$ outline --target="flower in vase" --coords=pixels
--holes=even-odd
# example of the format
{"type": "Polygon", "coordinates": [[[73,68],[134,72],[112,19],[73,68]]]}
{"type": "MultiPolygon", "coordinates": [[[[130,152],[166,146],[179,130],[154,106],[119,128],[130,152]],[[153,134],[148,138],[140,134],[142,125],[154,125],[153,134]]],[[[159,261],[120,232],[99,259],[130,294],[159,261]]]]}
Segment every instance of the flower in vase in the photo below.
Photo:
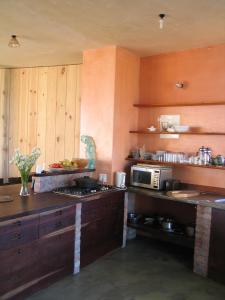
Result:
{"type": "Polygon", "coordinates": [[[20,172],[21,176],[21,181],[22,185],[20,195],[23,196],[29,195],[27,185],[28,185],[29,175],[30,172],[36,161],[39,157],[41,153],[40,148],[34,147],[30,155],[23,155],[18,148],[17,150],[16,148],[14,155],[10,161],[10,163],[14,163],[18,168],[20,172]]]}

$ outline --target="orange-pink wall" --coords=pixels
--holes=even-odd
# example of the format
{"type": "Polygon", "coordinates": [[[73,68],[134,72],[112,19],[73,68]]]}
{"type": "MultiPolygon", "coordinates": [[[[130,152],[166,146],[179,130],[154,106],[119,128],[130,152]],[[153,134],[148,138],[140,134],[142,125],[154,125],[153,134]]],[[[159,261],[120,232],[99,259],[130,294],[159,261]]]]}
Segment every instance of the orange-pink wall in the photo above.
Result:
{"type": "Polygon", "coordinates": [[[114,123],[113,146],[112,173],[123,170],[126,163],[125,159],[131,149],[137,147],[137,137],[128,133],[132,128],[138,124],[138,111],[133,107],[133,103],[138,103],[139,99],[139,80],[140,62],[140,58],[136,55],[126,50],[127,49],[117,48],[116,69],[115,95],[114,110],[114,123]]]}
{"type": "MultiPolygon", "coordinates": [[[[163,104],[188,103],[211,102],[225,101],[225,44],[211,47],[149,57],[141,59],[140,80],[140,103],[163,104]],[[185,81],[185,89],[177,89],[174,84],[178,81],[185,81]]],[[[197,127],[204,131],[218,131],[225,132],[225,105],[223,106],[173,107],[167,108],[139,109],[139,117],[138,128],[146,128],[153,124],[157,126],[157,119],[159,115],[166,114],[179,114],[181,117],[181,123],[189,125],[193,127],[197,127]]],[[[199,147],[203,145],[211,147],[215,155],[219,153],[225,155],[225,140],[224,136],[206,136],[202,135],[190,136],[180,136],[179,140],[171,139],[160,139],[159,136],[140,136],[138,138],[138,145],[145,144],[147,149],[152,150],[162,150],[181,151],[195,153],[199,147]]],[[[180,179],[186,182],[221,187],[225,188],[225,172],[223,171],[189,168],[177,168],[175,175],[180,179]]]]}
{"type": "Polygon", "coordinates": [[[138,57],[126,50],[121,49],[115,46],[109,46],[104,48],[84,51],[82,74],[81,120],[81,135],[83,134],[92,136],[95,140],[97,152],[97,175],[103,172],[108,174],[109,182],[113,182],[113,172],[122,169],[126,162],[125,158],[130,147],[137,144],[137,137],[130,136],[129,131],[133,124],[137,124],[138,117],[138,113],[133,107],[133,103],[138,100],[139,90],[139,71],[140,61],[138,57]]]}

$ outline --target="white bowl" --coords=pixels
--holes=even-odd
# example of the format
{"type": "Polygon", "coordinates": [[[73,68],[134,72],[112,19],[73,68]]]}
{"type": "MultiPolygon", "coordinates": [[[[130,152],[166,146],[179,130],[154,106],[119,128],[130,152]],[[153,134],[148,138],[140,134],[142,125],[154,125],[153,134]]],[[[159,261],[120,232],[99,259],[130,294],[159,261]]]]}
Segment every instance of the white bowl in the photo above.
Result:
{"type": "Polygon", "coordinates": [[[190,126],[188,125],[174,125],[175,132],[180,132],[180,133],[184,132],[188,132],[190,128],[190,126]]]}
{"type": "Polygon", "coordinates": [[[151,132],[155,132],[156,130],[157,129],[153,126],[152,126],[148,128],[147,129],[151,132]]]}

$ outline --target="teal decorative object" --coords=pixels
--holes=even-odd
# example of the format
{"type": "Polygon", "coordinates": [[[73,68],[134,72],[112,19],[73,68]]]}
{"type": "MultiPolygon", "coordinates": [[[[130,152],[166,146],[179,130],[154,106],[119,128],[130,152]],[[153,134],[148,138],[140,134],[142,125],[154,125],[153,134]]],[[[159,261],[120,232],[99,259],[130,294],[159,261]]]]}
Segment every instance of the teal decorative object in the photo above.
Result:
{"type": "Polygon", "coordinates": [[[93,169],[95,168],[96,158],[96,148],[95,143],[92,137],[90,136],[83,135],[81,136],[81,140],[86,146],[85,153],[86,151],[86,157],[89,161],[88,166],[89,169],[93,169]]]}

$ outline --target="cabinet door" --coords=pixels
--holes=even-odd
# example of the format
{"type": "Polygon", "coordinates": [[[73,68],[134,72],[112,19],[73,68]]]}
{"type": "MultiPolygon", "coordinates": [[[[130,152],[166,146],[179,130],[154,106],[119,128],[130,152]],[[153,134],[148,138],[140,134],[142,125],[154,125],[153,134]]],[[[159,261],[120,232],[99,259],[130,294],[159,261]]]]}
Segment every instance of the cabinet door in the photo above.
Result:
{"type": "Polygon", "coordinates": [[[82,212],[83,216],[82,220],[85,221],[81,230],[81,268],[89,264],[105,254],[122,245],[123,231],[124,207],[124,203],[123,199],[124,193],[115,193],[103,198],[96,202],[94,200],[89,203],[87,201],[84,211],[82,206],[82,212]],[[98,206],[101,204],[103,206],[98,206]]]}
{"type": "Polygon", "coordinates": [[[72,273],[73,269],[74,257],[74,236],[75,232],[74,230],[75,229],[63,232],[62,231],[58,234],[53,234],[46,237],[40,239],[40,248],[39,252],[40,262],[41,274],[46,275],[50,273],[60,271],[64,269],[68,269],[68,273],[72,273]]]}
{"type": "Polygon", "coordinates": [[[21,287],[26,284],[39,277],[40,274],[39,269],[39,254],[38,252],[39,244],[38,240],[33,242],[28,244],[29,245],[24,245],[3,251],[0,251],[0,260],[1,264],[0,271],[0,296],[8,292],[13,292],[16,288],[21,287]]]}
{"type": "Polygon", "coordinates": [[[212,278],[221,282],[225,283],[225,211],[223,210],[217,209],[213,209],[212,212],[211,231],[210,242],[209,259],[208,272],[208,276],[212,278]]]}

